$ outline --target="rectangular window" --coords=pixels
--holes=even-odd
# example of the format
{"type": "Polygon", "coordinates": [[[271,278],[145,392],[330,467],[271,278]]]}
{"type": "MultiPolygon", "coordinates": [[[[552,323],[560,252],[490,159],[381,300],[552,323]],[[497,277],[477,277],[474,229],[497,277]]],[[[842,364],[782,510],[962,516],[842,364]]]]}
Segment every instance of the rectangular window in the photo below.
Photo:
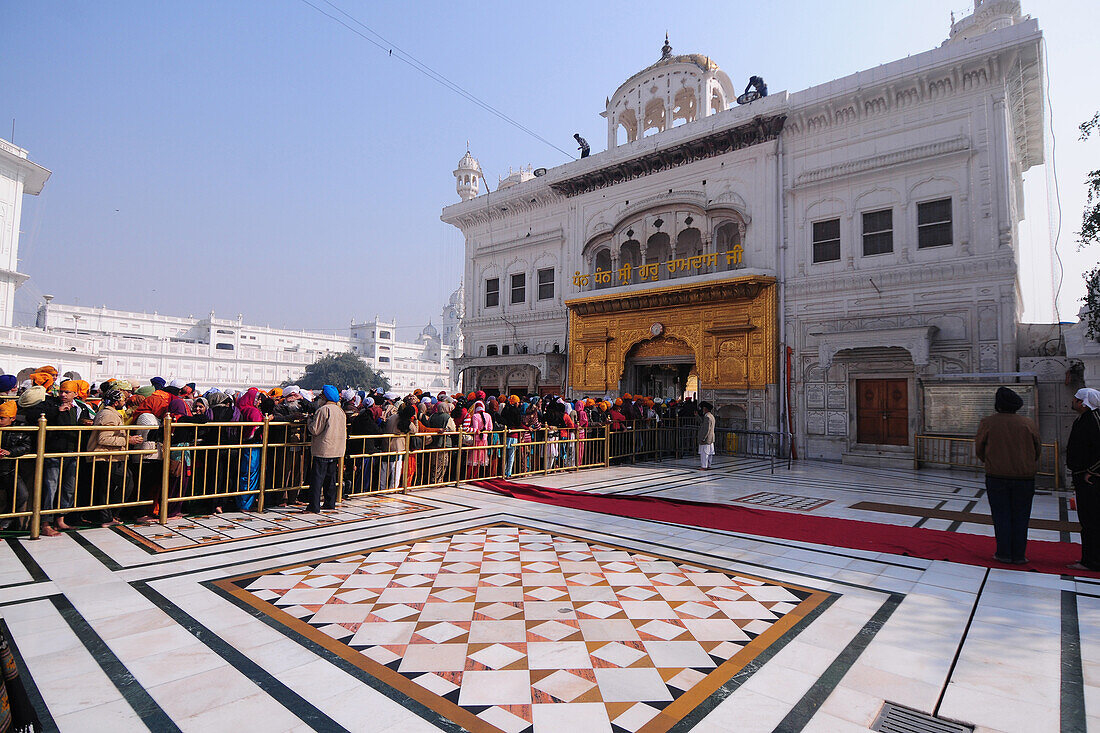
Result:
{"type": "Polygon", "coordinates": [[[554,268],[544,268],[537,271],[538,283],[538,300],[545,300],[554,298],[554,268]]]}
{"type": "Polygon", "coordinates": [[[835,261],[840,261],[840,219],[832,219],[813,223],[812,238],[812,262],[817,263],[835,261]]]}
{"type": "Polygon", "coordinates": [[[863,256],[874,255],[893,252],[892,237],[892,209],[863,213],[863,256]]]}
{"type": "Polygon", "coordinates": [[[917,204],[918,232],[918,248],[941,246],[953,244],[951,198],[917,204]]]}
{"type": "Polygon", "coordinates": [[[500,287],[498,278],[492,278],[485,281],[485,307],[494,307],[499,305],[499,293],[500,287]]]}
{"type": "Polygon", "coordinates": [[[496,345],[489,345],[486,349],[486,356],[498,356],[498,350],[496,345]]]}
{"type": "Polygon", "coordinates": [[[501,348],[501,354],[504,355],[509,355],[510,351],[510,346],[508,345],[503,345],[501,348]]]}
{"type": "Polygon", "coordinates": [[[385,356],[381,356],[377,358],[380,363],[386,363],[390,362],[390,358],[385,356]]]}
{"type": "Polygon", "coordinates": [[[520,273],[511,275],[511,292],[510,303],[515,304],[520,303],[524,303],[526,299],[525,292],[525,274],[520,273]]]}

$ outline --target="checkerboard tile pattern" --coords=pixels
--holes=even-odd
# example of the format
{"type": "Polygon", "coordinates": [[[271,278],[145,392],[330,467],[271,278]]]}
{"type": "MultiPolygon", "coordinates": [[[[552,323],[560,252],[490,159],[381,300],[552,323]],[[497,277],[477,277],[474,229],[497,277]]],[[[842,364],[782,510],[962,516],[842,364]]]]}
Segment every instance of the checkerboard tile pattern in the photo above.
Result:
{"type": "Polygon", "coordinates": [[[583,730],[664,731],[676,723],[822,600],[823,593],[588,541],[515,526],[491,526],[258,575],[220,581],[217,585],[272,615],[468,729],[511,732],[564,730],[570,721],[584,721],[583,730]]]}
{"type": "Polygon", "coordinates": [[[769,492],[759,492],[734,499],[734,501],[773,507],[783,509],[803,511],[811,511],[831,503],[832,500],[815,497],[802,496],[769,492]]]}
{"type": "Polygon", "coordinates": [[[359,521],[376,519],[430,510],[434,507],[402,498],[390,497],[359,497],[345,500],[334,510],[324,510],[321,514],[307,512],[301,507],[273,507],[262,513],[232,511],[216,514],[173,518],[165,525],[153,524],[149,525],[129,524],[117,526],[116,530],[155,552],[184,549],[205,545],[359,521]]]}

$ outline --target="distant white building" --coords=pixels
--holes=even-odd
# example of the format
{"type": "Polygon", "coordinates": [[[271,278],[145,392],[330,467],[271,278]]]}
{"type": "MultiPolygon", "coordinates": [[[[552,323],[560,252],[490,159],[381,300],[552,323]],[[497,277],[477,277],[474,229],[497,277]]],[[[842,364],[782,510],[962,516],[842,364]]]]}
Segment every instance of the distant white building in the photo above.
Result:
{"type": "Polygon", "coordinates": [[[12,329],[11,346],[0,346],[0,368],[13,374],[24,367],[57,362],[46,354],[29,354],[26,347],[37,340],[76,349],[73,369],[92,382],[113,376],[147,380],[154,376],[177,377],[206,386],[236,388],[273,385],[300,378],[306,366],[328,354],[352,352],[386,376],[395,390],[430,389],[452,389],[452,346],[445,344],[437,329],[429,323],[412,343],[396,340],[396,323],[383,321],[352,322],[348,333],[339,335],[247,325],[240,314],[236,319],[217,318],[213,311],[203,318],[169,316],[93,307],[47,303],[38,308],[37,329],[12,329]]]}

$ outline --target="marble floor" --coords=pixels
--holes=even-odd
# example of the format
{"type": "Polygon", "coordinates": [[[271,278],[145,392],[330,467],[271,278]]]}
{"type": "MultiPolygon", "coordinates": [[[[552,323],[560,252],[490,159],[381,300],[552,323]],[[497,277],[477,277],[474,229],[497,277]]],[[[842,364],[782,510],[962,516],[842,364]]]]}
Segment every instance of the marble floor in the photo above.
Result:
{"type": "MultiPolygon", "coordinates": [[[[605,515],[516,500],[466,485],[346,503],[333,516],[307,517],[295,511],[185,518],[169,527],[99,528],[36,541],[10,539],[0,547],[0,617],[46,729],[69,731],[571,731],[867,731],[887,701],[986,731],[1100,731],[1100,581],[984,568],[605,515]]],[[[852,467],[804,460],[773,469],[766,460],[719,458],[716,470],[699,473],[691,461],[664,461],[531,479],[543,486],[680,498],[991,535],[980,477],[971,473],[852,467]]],[[[1033,538],[1076,540],[1066,494],[1037,494],[1033,538]]]]}

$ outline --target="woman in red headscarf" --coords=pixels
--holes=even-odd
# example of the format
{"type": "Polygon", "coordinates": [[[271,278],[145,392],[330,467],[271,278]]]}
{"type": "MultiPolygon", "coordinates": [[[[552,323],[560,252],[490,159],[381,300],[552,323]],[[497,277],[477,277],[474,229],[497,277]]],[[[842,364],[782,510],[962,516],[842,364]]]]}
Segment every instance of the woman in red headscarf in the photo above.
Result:
{"type": "MultiPolygon", "coordinates": [[[[250,511],[256,503],[259,486],[259,469],[261,448],[243,448],[241,455],[240,470],[237,490],[244,493],[237,495],[237,506],[240,511],[250,511]]],[[[237,398],[236,404],[240,412],[240,423],[262,423],[263,416],[257,405],[259,390],[253,387],[237,398]]],[[[241,444],[255,444],[262,441],[262,431],[259,426],[254,425],[241,428],[241,444]]]]}

